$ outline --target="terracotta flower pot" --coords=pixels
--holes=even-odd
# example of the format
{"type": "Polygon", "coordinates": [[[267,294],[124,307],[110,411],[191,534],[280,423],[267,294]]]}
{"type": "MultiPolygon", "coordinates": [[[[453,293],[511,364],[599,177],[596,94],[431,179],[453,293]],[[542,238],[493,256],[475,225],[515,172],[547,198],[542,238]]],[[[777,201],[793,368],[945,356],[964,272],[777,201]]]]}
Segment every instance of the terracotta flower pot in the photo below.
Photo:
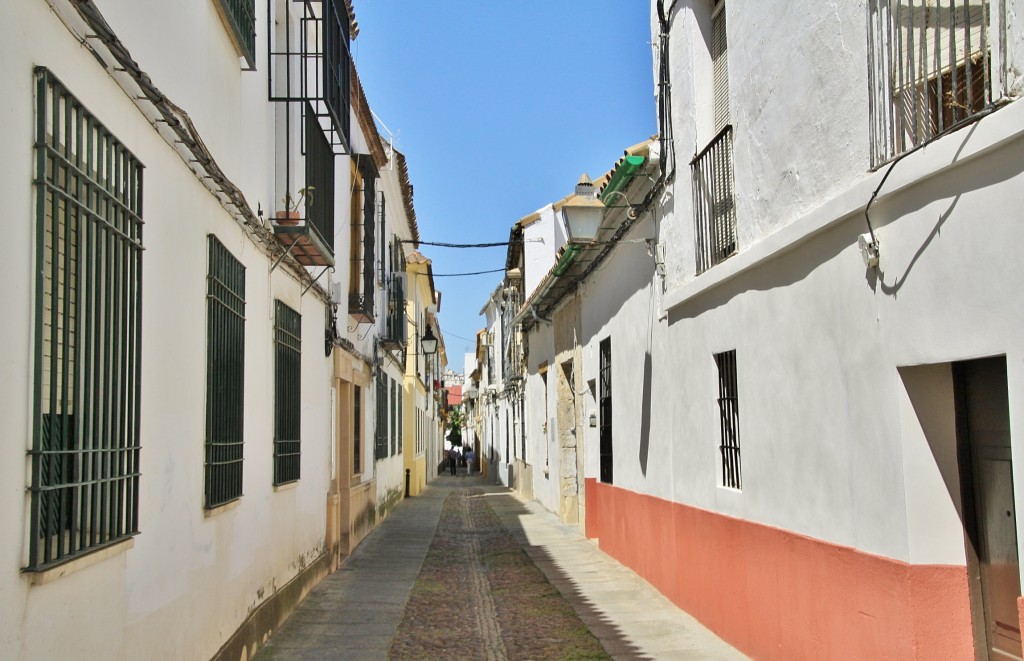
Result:
{"type": "Polygon", "coordinates": [[[298,210],[280,210],[275,212],[275,220],[276,224],[289,226],[294,225],[298,225],[300,221],[300,216],[298,210]]]}

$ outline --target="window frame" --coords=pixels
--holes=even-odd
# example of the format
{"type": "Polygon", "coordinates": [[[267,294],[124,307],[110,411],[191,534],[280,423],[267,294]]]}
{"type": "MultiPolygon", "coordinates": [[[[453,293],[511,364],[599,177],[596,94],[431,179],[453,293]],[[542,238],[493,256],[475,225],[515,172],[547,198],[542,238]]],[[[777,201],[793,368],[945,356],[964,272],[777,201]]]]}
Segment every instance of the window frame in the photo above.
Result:
{"type": "Polygon", "coordinates": [[[720,438],[719,448],[722,473],[721,486],[742,491],[742,469],[741,460],[738,393],[738,375],[736,349],[728,351],[714,354],[719,387],[719,395],[717,400],[719,408],[720,438]]]}
{"type": "Polygon", "coordinates": [[[232,41],[239,55],[245,62],[244,70],[255,71],[256,67],[255,55],[256,51],[255,10],[255,0],[215,0],[214,3],[232,41]]]}
{"type": "Polygon", "coordinates": [[[279,299],[275,299],[274,334],[275,394],[273,454],[274,464],[273,486],[279,486],[298,481],[301,477],[301,314],[279,299]]]}
{"type": "Polygon", "coordinates": [[[212,234],[208,234],[207,310],[207,342],[206,427],[204,473],[204,508],[211,509],[236,500],[243,495],[244,433],[245,299],[245,266],[212,234]]]}
{"type": "Polygon", "coordinates": [[[143,165],[46,67],[35,67],[35,157],[36,233],[34,313],[35,330],[31,467],[29,486],[29,554],[25,571],[40,572],[138,535],[141,390],[142,213],[143,165]]]}
{"type": "Polygon", "coordinates": [[[926,144],[971,120],[1002,97],[1006,75],[1003,49],[1005,42],[1006,20],[1002,3],[983,0],[978,8],[968,3],[939,0],[935,6],[910,8],[913,13],[904,19],[902,3],[893,12],[892,0],[869,0],[866,7],[871,163],[872,170],[926,144]],[[944,88],[953,87],[952,98],[944,102],[944,88]],[[949,9],[949,24],[942,24],[941,13],[949,9]],[[981,76],[976,76],[975,66],[981,66],[981,76]],[[972,44],[976,38],[979,42],[977,51],[972,44]],[[895,27],[909,25],[901,30],[895,27]]]}
{"type": "Polygon", "coordinates": [[[599,384],[598,399],[599,415],[599,478],[602,483],[613,484],[614,448],[612,423],[613,417],[612,358],[611,336],[602,339],[599,345],[599,371],[598,378],[599,384]]]}

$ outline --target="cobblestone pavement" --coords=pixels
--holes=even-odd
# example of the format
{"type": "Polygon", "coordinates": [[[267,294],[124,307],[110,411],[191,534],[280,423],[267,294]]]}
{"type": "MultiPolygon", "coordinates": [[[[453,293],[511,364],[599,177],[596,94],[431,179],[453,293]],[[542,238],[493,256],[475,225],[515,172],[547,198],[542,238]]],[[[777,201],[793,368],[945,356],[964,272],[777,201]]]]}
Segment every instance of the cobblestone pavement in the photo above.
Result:
{"type": "Polygon", "coordinates": [[[427,554],[389,653],[390,659],[479,659],[485,661],[502,661],[509,659],[611,659],[573,610],[569,603],[538,569],[492,510],[482,488],[453,490],[446,500],[440,518],[436,536],[427,554]]]}
{"type": "Polygon", "coordinates": [[[374,529],[332,575],[321,581],[254,657],[254,661],[368,660],[574,660],[578,659],[739,661],[745,658],[631,571],[607,556],[575,526],[564,524],[537,502],[526,502],[505,488],[478,477],[439,475],[420,496],[405,500],[374,529]]]}

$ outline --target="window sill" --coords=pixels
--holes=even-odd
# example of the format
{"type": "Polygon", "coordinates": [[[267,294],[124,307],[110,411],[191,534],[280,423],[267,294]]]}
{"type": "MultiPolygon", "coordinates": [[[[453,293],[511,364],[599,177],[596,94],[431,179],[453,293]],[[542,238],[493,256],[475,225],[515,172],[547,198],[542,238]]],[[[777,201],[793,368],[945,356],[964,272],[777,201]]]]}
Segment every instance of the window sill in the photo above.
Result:
{"type": "Polygon", "coordinates": [[[290,482],[278,485],[273,485],[273,489],[274,493],[279,492],[292,490],[297,488],[299,481],[295,480],[290,482]]]}
{"type": "Polygon", "coordinates": [[[100,563],[108,559],[125,553],[134,547],[134,536],[122,541],[87,554],[46,570],[36,572],[30,571],[25,572],[33,586],[40,586],[48,584],[86,568],[100,563]]]}
{"type": "Polygon", "coordinates": [[[234,509],[239,506],[241,500],[241,496],[229,502],[218,505],[211,508],[204,508],[204,518],[211,518],[221,513],[234,509]]]}

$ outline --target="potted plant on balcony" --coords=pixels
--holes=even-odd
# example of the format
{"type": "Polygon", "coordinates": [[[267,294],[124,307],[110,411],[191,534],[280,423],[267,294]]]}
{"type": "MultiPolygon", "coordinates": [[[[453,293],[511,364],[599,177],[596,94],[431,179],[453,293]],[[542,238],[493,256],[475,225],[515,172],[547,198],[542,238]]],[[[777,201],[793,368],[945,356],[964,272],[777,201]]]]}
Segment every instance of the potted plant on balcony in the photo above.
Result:
{"type": "Polygon", "coordinates": [[[298,190],[294,198],[290,192],[286,194],[282,200],[284,209],[275,212],[275,222],[279,225],[295,225],[299,224],[301,216],[299,209],[305,200],[307,207],[311,207],[313,203],[314,186],[308,186],[298,190]]]}

